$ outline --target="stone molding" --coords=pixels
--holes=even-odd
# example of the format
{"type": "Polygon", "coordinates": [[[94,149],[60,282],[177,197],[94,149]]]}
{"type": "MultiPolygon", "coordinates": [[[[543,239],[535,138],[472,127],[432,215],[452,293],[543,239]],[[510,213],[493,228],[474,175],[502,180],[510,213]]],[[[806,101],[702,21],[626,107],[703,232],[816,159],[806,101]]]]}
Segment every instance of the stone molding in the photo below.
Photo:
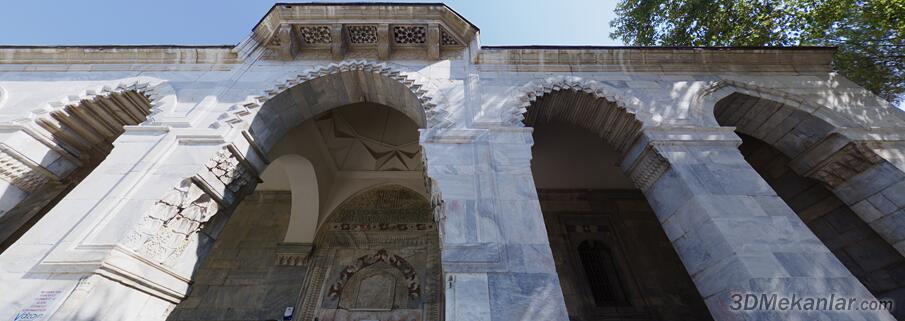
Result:
{"type": "Polygon", "coordinates": [[[492,70],[499,67],[510,71],[516,65],[520,71],[543,72],[675,72],[679,71],[692,72],[725,72],[728,68],[735,72],[774,72],[778,71],[795,72],[829,72],[834,51],[832,48],[813,47],[809,48],[726,48],[696,47],[605,47],[583,46],[486,46],[481,48],[476,61],[477,67],[483,70],[492,70]]]}
{"type": "Polygon", "coordinates": [[[428,80],[413,73],[403,72],[385,63],[378,63],[365,60],[349,60],[338,63],[334,63],[324,66],[318,66],[287,80],[279,82],[259,95],[234,105],[225,113],[221,114],[216,122],[210,125],[211,128],[218,128],[227,124],[234,127],[241,125],[248,128],[255,115],[268,100],[292,87],[314,79],[345,72],[356,71],[371,72],[395,80],[410,90],[417,98],[424,110],[428,128],[443,128],[452,126],[454,122],[450,117],[450,113],[441,105],[445,100],[439,89],[428,80]]]}
{"type": "Polygon", "coordinates": [[[277,246],[274,264],[278,266],[300,266],[307,265],[309,257],[314,249],[313,243],[279,243],[277,246]]]}
{"type": "Polygon", "coordinates": [[[887,144],[899,144],[905,140],[905,136],[900,130],[892,128],[876,128],[872,129],[852,128],[839,128],[790,161],[789,165],[791,169],[802,176],[814,178],[832,189],[843,184],[853,177],[877,165],[888,161],[875,151],[881,149],[887,144]]]}
{"type": "MultiPolygon", "coordinates": [[[[0,46],[0,66],[12,64],[27,65],[111,64],[127,65],[132,64],[164,65],[169,64],[194,65],[232,65],[242,63],[232,45],[222,46],[124,46],[0,46]]],[[[26,68],[25,71],[38,71],[41,69],[26,68]]],[[[66,66],[64,70],[68,71],[70,67],[66,66]]]]}
{"type": "Polygon", "coordinates": [[[548,94],[556,92],[569,91],[579,94],[586,94],[593,95],[594,99],[606,101],[609,105],[601,107],[609,110],[596,110],[600,106],[590,105],[597,102],[589,102],[580,100],[569,106],[571,118],[564,120],[598,133],[615,149],[619,152],[627,151],[640,134],[641,130],[644,125],[637,113],[640,105],[640,100],[619,95],[616,90],[606,85],[593,80],[586,80],[579,77],[572,77],[560,76],[530,82],[519,89],[520,94],[501,113],[501,126],[519,127],[525,126],[526,117],[540,117],[554,111],[551,106],[545,106],[543,110],[534,110],[535,114],[529,114],[529,107],[533,106],[538,100],[548,94]]]}
{"type": "Polygon", "coordinates": [[[792,94],[779,89],[733,80],[721,80],[708,83],[699,91],[695,95],[692,99],[690,108],[692,113],[701,116],[705,123],[715,126],[719,126],[714,111],[717,102],[733,93],[739,93],[780,103],[791,108],[809,113],[838,128],[844,127],[840,125],[841,117],[839,119],[828,117],[836,113],[828,108],[812,103],[807,99],[798,95],[792,94]],[[819,110],[826,110],[828,113],[821,114],[815,113],[819,110]]]}
{"type": "Polygon", "coordinates": [[[670,167],[670,161],[662,155],[660,148],[667,146],[694,145],[715,146],[732,146],[737,147],[742,141],[734,132],[734,128],[728,127],[651,127],[643,129],[642,133],[631,148],[623,155],[621,166],[639,190],[645,191],[653,185],[670,167]]]}

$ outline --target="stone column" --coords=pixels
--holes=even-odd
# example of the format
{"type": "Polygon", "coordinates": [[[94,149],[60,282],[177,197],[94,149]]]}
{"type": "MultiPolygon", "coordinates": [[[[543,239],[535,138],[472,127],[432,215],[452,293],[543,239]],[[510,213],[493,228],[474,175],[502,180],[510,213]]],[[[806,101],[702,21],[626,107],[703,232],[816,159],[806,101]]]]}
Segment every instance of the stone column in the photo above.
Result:
{"type": "Polygon", "coordinates": [[[644,192],[674,247],[705,301],[715,320],[894,320],[887,311],[819,311],[733,310],[733,294],[747,294],[794,298],[825,298],[830,294],[847,299],[870,300],[875,299],[817,238],[744,159],[737,148],[741,141],[729,128],[710,129],[647,130],[624,159],[623,166],[644,192]]]}
{"type": "Polygon", "coordinates": [[[537,320],[566,321],[568,318],[530,168],[532,139],[530,127],[510,129],[422,131],[422,143],[425,151],[427,171],[443,201],[439,217],[441,229],[443,270],[446,289],[446,320],[498,321],[537,320]]]}
{"type": "Polygon", "coordinates": [[[842,129],[832,134],[792,161],[790,165],[796,172],[819,180],[825,184],[844,202],[883,238],[905,256],[905,135],[899,129],[883,130],[842,129]]]}

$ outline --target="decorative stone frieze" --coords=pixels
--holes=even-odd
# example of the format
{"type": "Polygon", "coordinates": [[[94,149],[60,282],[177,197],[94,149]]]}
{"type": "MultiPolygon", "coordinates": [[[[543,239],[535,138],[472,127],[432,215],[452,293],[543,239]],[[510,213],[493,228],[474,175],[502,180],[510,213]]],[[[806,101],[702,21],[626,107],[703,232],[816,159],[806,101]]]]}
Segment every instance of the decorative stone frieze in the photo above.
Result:
{"type": "Polygon", "coordinates": [[[598,134],[620,152],[626,151],[640,134],[642,125],[632,109],[626,107],[625,99],[612,93],[603,86],[596,82],[577,79],[555,78],[547,80],[541,84],[533,83],[524,86],[525,93],[519,97],[519,107],[505,111],[503,115],[503,124],[510,124],[532,126],[537,122],[551,121],[555,119],[575,124],[598,134]]]}
{"type": "Polygon", "coordinates": [[[379,28],[375,25],[352,25],[347,27],[348,29],[348,33],[349,43],[353,45],[372,45],[377,44],[378,40],[378,34],[377,29],[379,28]]]}
{"type": "Polygon", "coordinates": [[[394,43],[398,45],[415,45],[424,44],[427,39],[427,27],[422,25],[400,25],[396,26],[393,26],[393,35],[394,43]]]}
{"type": "Polygon", "coordinates": [[[851,142],[833,154],[823,162],[812,170],[810,176],[824,183],[832,188],[836,187],[853,177],[869,169],[873,166],[883,162],[883,158],[875,153],[869,144],[864,142],[851,142]]]}
{"type": "Polygon", "coordinates": [[[399,270],[404,276],[408,286],[407,290],[410,299],[418,299],[421,295],[421,288],[418,282],[415,268],[407,261],[399,255],[389,253],[384,249],[380,249],[376,253],[359,257],[354,264],[345,267],[338,280],[328,288],[327,298],[333,300],[337,300],[343,291],[346,284],[356,273],[373,265],[382,262],[388,263],[391,266],[399,270]]]}
{"type": "Polygon", "coordinates": [[[458,46],[462,45],[454,36],[445,29],[441,28],[441,34],[440,32],[441,38],[441,45],[444,46],[458,46]]]}
{"type": "Polygon", "coordinates": [[[141,124],[151,115],[152,103],[150,97],[143,92],[148,88],[148,84],[135,84],[131,86],[122,86],[116,89],[105,88],[104,92],[95,92],[83,99],[63,105],[50,111],[36,116],[35,123],[49,133],[61,147],[78,158],[89,162],[100,162],[113,148],[112,142],[124,131],[124,126],[131,126],[141,124]]]}
{"type": "Polygon", "coordinates": [[[339,73],[355,71],[363,71],[381,75],[393,79],[406,87],[414,93],[421,104],[427,118],[428,128],[444,128],[454,124],[450,117],[451,113],[440,106],[438,97],[442,97],[441,93],[430,83],[423,82],[413,74],[405,73],[384,63],[380,63],[364,60],[351,60],[324,66],[318,66],[287,80],[282,81],[275,84],[260,95],[252,97],[245,101],[233,105],[227,112],[220,115],[217,121],[208,127],[217,128],[228,124],[234,126],[241,124],[250,125],[250,121],[259,109],[270,99],[292,87],[317,78],[334,75],[339,73]]]}
{"type": "Polygon", "coordinates": [[[299,33],[301,37],[305,44],[318,45],[329,44],[333,42],[331,34],[331,26],[327,25],[314,25],[310,26],[299,26],[299,33]]]}

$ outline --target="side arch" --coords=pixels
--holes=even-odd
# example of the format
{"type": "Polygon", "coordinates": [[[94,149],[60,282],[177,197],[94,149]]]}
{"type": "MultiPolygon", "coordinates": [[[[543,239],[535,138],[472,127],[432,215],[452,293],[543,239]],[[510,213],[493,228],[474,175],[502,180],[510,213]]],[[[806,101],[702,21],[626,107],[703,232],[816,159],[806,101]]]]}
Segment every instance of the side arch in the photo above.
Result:
{"type": "Polygon", "coordinates": [[[529,82],[518,89],[518,93],[513,102],[503,109],[500,116],[503,126],[522,126],[528,108],[542,96],[561,91],[572,91],[585,93],[591,95],[596,99],[603,99],[632,114],[639,115],[644,113],[640,111],[641,101],[635,97],[625,96],[616,89],[608,85],[592,80],[587,80],[580,77],[573,77],[559,76],[529,82]]]}
{"type": "Polygon", "coordinates": [[[7,125],[23,133],[32,140],[14,140],[10,143],[0,144],[0,158],[5,159],[0,170],[0,177],[11,185],[1,190],[5,214],[0,220],[0,249],[6,249],[33,225],[73,188],[77,185],[106,158],[113,148],[115,140],[130,127],[149,123],[150,116],[175,103],[174,89],[166,82],[155,79],[140,79],[119,82],[90,89],[49,102],[42,107],[33,110],[25,121],[16,121],[7,125]]]}
{"type": "Polygon", "coordinates": [[[799,143],[789,142],[779,149],[791,158],[797,156],[834,131],[845,128],[857,127],[858,125],[823,106],[809,102],[807,99],[783,91],[730,80],[723,80],[711,84],[694,98],[692,108],[695,114],[699,115],[704,126],[733,126],[739,132],[759,139],[770,144],[778,144],[783,137],[791,133],[800,139],[799,143]]]}

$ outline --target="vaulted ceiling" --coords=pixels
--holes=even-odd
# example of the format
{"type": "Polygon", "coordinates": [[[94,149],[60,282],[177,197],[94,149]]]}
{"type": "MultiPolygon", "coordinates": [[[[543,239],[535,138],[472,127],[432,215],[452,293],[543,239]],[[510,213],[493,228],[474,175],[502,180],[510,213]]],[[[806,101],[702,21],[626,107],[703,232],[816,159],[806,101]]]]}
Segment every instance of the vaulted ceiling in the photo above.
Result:
{"type": "Polygon", "coordinates": [[[329,155],[338,170],[343,171],[395,171],[420,170],[422,165],[420,148],[418,142],[419,134],[417,125],[405,115],[390,108],[370,103],[361,103],[338,108],[317,117],[315,121],[329,155]]]}

